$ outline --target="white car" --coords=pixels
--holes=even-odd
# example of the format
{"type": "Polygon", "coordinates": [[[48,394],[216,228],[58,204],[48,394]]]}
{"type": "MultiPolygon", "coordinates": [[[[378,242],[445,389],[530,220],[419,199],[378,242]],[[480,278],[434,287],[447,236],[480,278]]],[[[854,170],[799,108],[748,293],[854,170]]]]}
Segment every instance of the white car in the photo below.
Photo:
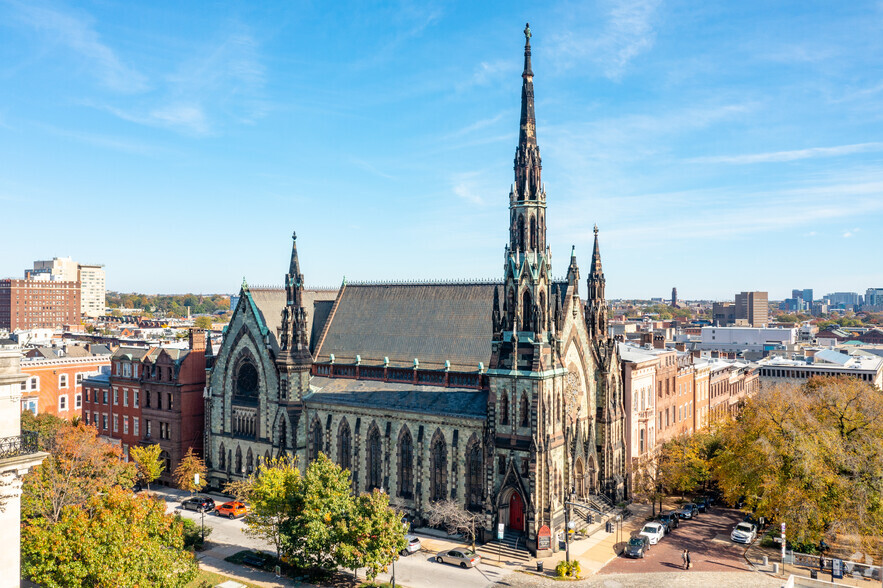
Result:
{"type": "Polygon", "coordinates": [[[656,544],[665,536],[665,527],[659,523],[652,522],[645,524],[639,535],[647,538],[651,546],[656,544]]]}
{"type": "Polygon", "coordinates": [[[403,556],[406,556],[421,550],[421,543],[419,537],[408,533],[405,537],[408,543],[407,546],[399,553],[403,556]]]}
{"type": "Polygon", "coordinates": [[[741,522],[736,525],[731,534],[731,539],[736,542],[748,544],[753,542],[755,540],[757,533],[757,527],[751,523],[741,522]]]}

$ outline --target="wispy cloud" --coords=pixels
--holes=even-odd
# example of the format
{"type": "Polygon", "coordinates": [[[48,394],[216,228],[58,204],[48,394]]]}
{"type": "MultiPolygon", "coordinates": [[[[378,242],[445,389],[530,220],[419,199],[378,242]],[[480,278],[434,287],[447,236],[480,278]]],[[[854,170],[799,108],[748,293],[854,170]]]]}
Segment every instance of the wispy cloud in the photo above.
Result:
{"type": "Polygon", "coordinates": [[[130,122],[143,125],[168,128],[184,134],[200,136],[215,134],[222,123],[231,120],[241,124],[251,124],[269,111],[262,94],[266,75],[265,69],[260,59],[257,42],[245,30],[237,30],[216,41],[193,51],[194,57],[180,64],[174,73],[161,78],[162,91],[158,97],[153,96],[124,106],[111,105],[106,103],[92,104],[130,122]]]}
{"type": "MultiPolygon", "coordinates": [[[[610,0],[606,13],[607,19],[601,32],[581,28],[569,30],[554,39],[555,53],[565,59],[565,65],[573,66],[588,59],[594,61],[602,70],[605,76],[613,80],[618,80],[622,78],[628,66],[636,57],[652,48],[655,42],[656,35],[654,27],[657,10],[662,0],[610,0]]],[[[589,18],[575,20],[579,22],[592,22],[589,18]]]]}
{"type": "Polygon", "coordinates": [[[692,163],[713,163],[746,164],[777,162],[784,162],[815,158],[843,156],[858,153],[879,151],[883,150],[883,141],[866,143],[828,147],[820,147],[795,150],[728,156],[711,156],[694,158],[687,160],[692,163]]]}
{"type": "Polygon", "coordinates": [[[386,173],[377,168],[376,166],[362,159],[352,157],[354,158],[350,158],[351,163],[357,167],[373,175],[386,179],[393,180],[398,179],[394,176],[386,173]]]}
{"type": "Polygon", "coordinates": [[[842,236],[844,238],[848,238],[852,237],[862,229],[859,228],[853,228],[853,229],[845,231],[842,236]]]}
{"type": "Polygon", "coordinates": [[[508,116],[511,112],[505,111],[492,117],[479,120],[445,136],[441,139],[451,139],[460,137],[471,134],[477,131],[490,127],[503,120],[504,117],[508,116]]]}
{"type": "Polygon", "coordinates": [[[125,138],[99,133],[78,131],[69,129],[65,129],[43,123],[35,123],[34,126],[38,129],[56,136],[77,141],[86,144],[122,152],[143,155],[147,155],[157,152],[156,148],[148,144],[125,138]]]}
{"type": "Polygon", "coordinates": [[[485,171],[472,171],[453,174],[451,178],[452,190],[457,197],[471,204],[483,207],[488,205],[486,195],[492,193],[496,194],[499,193],[499,185],[495,185],[487,177],[485,171]]]}
{"type": "Polygon", "coordinates": [[[92,72],[106,88],[123,93],[138,93],[149,89],[148,80],[145,76],[123,62],[112,48],[103,42],[95,29],[91,18],[63,12],[35,2],[10,2],[16,16],[19,21],[45,35],[48,41],[65,46],[86,61],[88,71],[92,72]]]}

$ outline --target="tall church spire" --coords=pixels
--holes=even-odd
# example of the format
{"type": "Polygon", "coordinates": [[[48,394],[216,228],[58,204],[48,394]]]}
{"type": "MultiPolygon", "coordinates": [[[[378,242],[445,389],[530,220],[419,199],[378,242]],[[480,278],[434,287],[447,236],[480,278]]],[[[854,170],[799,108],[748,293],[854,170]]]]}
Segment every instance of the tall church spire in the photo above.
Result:
{"type": "Polygon", "coordinates": [[[593,340],[605,340],[607,336],[608,309],[605,297],[605,288],[606,282],[602,267],[599,245],[598,228],[595,224],[594,231],[594,245],[589,274],[587,281],[588,291],[586,305],[586,322],[593,340]]]}
{"type": "Polygon", "coordinates": [[[545,194],[541,179],[541,159],[536,137],[536,123],[534,99],[533,73],[531,63],[531,31],[528,23],[525,29],[524,65],[522,87],[519,139],[514,160],[514,184],[510,196],[510,250],[528,253],[544,252],[546,248],[545,211],[545,194]]]}

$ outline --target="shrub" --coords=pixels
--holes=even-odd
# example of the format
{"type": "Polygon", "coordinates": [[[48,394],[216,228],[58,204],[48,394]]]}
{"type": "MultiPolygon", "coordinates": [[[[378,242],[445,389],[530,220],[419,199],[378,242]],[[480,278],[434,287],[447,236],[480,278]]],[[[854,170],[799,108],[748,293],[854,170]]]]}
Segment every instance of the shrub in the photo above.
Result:
{"type": "Polygon", "coordinates": [[[555,569],[557,577],[562,578],[570,577],[579,578],[581,573],[581,566],[577,560],[574,560],[569,563],[565,561],[561,561],[557,564],[555,569]]]}
{"type": "MultiPolygon", "coordinates": [[[[201,548],[203,544],[202,526],[196,524],[193,520],[189,519],[180,518],[180,515],[178,515],[183,525],[183,535],[185,548],[201,548]]],[[[210,527],[205,527],[205,537],[208,537],[211,533],[213,529],[210,527]]]]}

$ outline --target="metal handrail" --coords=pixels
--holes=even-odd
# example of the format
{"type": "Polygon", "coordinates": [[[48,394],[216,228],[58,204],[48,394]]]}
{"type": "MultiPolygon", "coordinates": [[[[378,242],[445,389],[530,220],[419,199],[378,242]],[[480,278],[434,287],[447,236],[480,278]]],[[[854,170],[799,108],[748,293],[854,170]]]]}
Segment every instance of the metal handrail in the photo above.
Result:
{"type": "Polygon", "coordinates": [[[2,459],[37,453],[39,450],[38,437],[38,433],[34,431],[22,431],[21,435],[0,438],[0,459],[2,459]]]}

